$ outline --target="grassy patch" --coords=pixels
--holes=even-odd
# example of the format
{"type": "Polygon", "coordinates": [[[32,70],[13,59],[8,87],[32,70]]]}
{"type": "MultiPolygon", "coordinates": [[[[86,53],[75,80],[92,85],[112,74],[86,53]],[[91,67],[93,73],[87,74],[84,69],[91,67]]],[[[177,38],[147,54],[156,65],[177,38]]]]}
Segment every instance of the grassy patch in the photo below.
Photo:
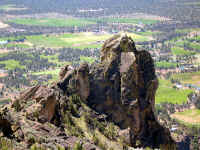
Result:
{"type": "Polygon", "coordinates": [[[31,73],[34,75],[39,75],[37,76],[44,75],[52,75],[52,80],[49,82],[57,80],[59,75],[60,69],[53,69],[55,70],[50,70],[38,72],[31,73]]]}
{"type": "Polygon", "coordinates": [[[26,44],[20,43],[9,43],[1,46],[0,44],[1,49],[2,48],[4,47],[5,48],[15,48],[13,47],[20,48],[30,48],[30,46],[26,44]]]}
{"type": "Polygon", "coordinates": [[[156,102],[157,104],[165,102],[176,104],[177,102],[177,104],[181,104],[187,101],[187,96],[193,91],[189,89],[180,89],[180,90],[173,88],[173,84],[168,80],[164,80],[160,79],[159,82],[159,87],[156,94],[156,102]]]}
{"type": "Polygon", "coordinates": [[[18,24],[28,25],[37,26],[42,26],[59,27],[70,27],[77,26],[79,27],[88,25],[93,24],[95,24],[95,22],[86,20],[85,19],[71,18],[64,19],[50,18],[34,19],[36,18],[19,18],[21,19],[16,19],[8,21],[10,22],[18,24]]]}
{"type": "MultiPolygon", "coordinates": [[[[7,40],[11,41],[9,43],[4,45],[0,45],[1,48],[5,48],[4,47],[8,48],[12,48],[16,47],[21,48],[29,48],[34,46],[39,47],[55,48],[59,48],[68,47],[81,49],[90,48],[101,48],[103,42],[113,36],[112,34],[98,34],[90,32],[86,32],[82,33],[78,33],[74,34],[69,33],[60,35],[53,35],[55,34],[49,35],[39,35],[25,36],[27,37],[22,36],[14,37],[10,37],[0,38],[0,40],[7,40]],[[24,42],[15,42],[19,40],[24,40],[24,42]]],[[[127,35],[132,37],[134,41],[148,41],[152,39],[152,37],[148,36],[141,35],[133,33],[127,33],[127,35]]]]}
{"type": "Polygon", "coordinates": [[[200,28],[187,28],[183,29],[176,29],[175,32],[178,33],[189,33],[195,31],[200,31],[200,28]]]}
{"type": "Polygon", "coordinates": [[[0,6],[0,10],[9,11],[7,10],[13,9],[17,6],[16,5],[8,4],[9,5],[4,5],[0,6]]]}
{"type": "Polygon", "coordinates": [[[3,150],[13,150],[13,144],[11,140],[3,137],[0,137],[0,149],[3,150]]]}
{"type": "Polygon", "coordinates": [[[196,36],[196,37],[191,38],[191,40],[200,41],[200,36],[196,36]]]}
{"type": "Polygon", "coordinates": [[[200,127],[200,110],[198,109],[189,109],[191,110],[187,110],[183,112],[176,112],[176,113],[172,115],[172,117],[178,120],[187,125],[199,125],[200,127]]]}
{"type": "Polygon", "coordinates": [[[0,58],[5,57],[10,53],[0,53],[0,58]]]}
{"type": "Polygon", "coordinates": [[[61,61],[63,62],[59,61],[58,56],[59,54],[58,53],[54,55],[47,55],[49,56],[44,55],[40,55],[40,58],[44,59],[48,59],[48,62],[50,62],[58,65],[56,66],[59,67],[63,66],[67,64],[72,64],[69,62],[65,62],[61,61]]]}
{"type": "Polygon", "coordinates": [[[20,40],[25,39],[25,36],[11,36],[9,37],[2,37],[1,36],[0,41],[8,41],[13,42],[11,41],[16,41],[20,40]]]}
{"type": "Polygon", "coordinates": [[[177,64],[175,63],[163,61],[159,61],[161,62],[156,62],[156,67],[161,68],[176,68],[177,64]]]}
{"type": "Polygon", "coordinates": [[[183,48],[179,47],[174,47],[170,50],[172,50],[172,54],[175,55],[194,55],[195,53],[195,52],[184,50],[183,48]]]}
{"type": "Polygon", "coordinates": [[[137,34],[133,33],[127,33],[127,35],[131,37],[134,41],[138,42],[147,41],[151,40],[151,37],[137,34]]]}
{"type": "Polygon", "coordinates": [[[80,56],[80,61],[91,63],[93,63],[95,60],[95,58],[91,57],[80,56]]]}
{"type": "Polygon", "coordinates": [[[200,50],[200,44],[196,43],[189,43],[189,47],[194,48],[192,49],[200,50]]]}
{"type": "Polygon", "coordinates": [[[82,50],[88,48],[94,49],[97,48],[101,48],[102,46],[102,44],[83,44],[79,46],[73,46],[73,48],[77,48],[82,50]]]}
{"type": "Polygon", "coordinates": [[[144,32],[133,32],[136,34],[144,36],[151,36],[161,33],[157,31],[146,31],[144,32]]]}
{"type": "Polygon", "coordinates": [[[108,34],[102,35],[98,35],[89,32],[89,33],[70,34],[56,35],[58,36],[52,35],[41,35],[27,36],[27,41],[37,46],[49,47],[54,48],[58,48],[67,47],[84,49],[85,48],[98,48],[102,45],[97,43],[98,42],[103,41],[111,37],[113,35],[108,34]]]}
{"type": "Polygon", "coordinates": [[[24,69],[26,67],[22,65],[20,65],[20,62],[12,59],[9,60],[1,61],[0,60],[0,64],[5,64],[5,68],[9,70],[12,70],[16,68],[24,69]]]}
{"type": "Polygon", "coordinates": [[[200,72],[193,72],[191,73],[185,73],[175,74],[171,76],[171,80],[172,79],[178,80],[185,84],[189,84],[200,85],[200,72]]]}
{"type": "MultiPolygon", "coordinates": [[[[8,47],[14,47],[27,48],[35,46],[38,47],[58,48],[68,47],[81,49],[90,48],[100,48],[105,40],[106,40],[113,36],[114,35],[106,33],[104,34],[100,34],[89,32],[84,32],[80,33],[73,33],[75,34],[70,33],[55,35],[56,34],[46,35],[36,35],[26,36],[10,37],[0,38],[0,40],[8,40],[11,42],[10,43],[1,46],[8,47]],[[15,42],[21,40],[19,41],[23,40],[23,42],[15,42]]],[[[127,33],[127,35],[132,37],[134,41],[147,41],[152,40],[152,37],[148,36],[141,35],[133,33],[127,33]]]]}
{"type": "Polygon", "coordinates": [[[7,11],[16,11],[24,10],[28,9],[24,7],[19,7],[13,4],[9,4],[7,5],[2,5],[0,6],[0,10],[7,11]]]}
{"type": "Polygon", "coordinates": [[[185,2],[182,4],[187,5],[194,5],[195,6],[200,5],[200,2],[185,2]]]}
{"type": "Polygon", "coordinates": [[[89,19],[97,22],[101,22],[114,23],[120,23],[135,24],[153,24],[158,22],[157,20],[147,19],[141,19],[127,18],[101,18],[97,19],[89,19]]]}

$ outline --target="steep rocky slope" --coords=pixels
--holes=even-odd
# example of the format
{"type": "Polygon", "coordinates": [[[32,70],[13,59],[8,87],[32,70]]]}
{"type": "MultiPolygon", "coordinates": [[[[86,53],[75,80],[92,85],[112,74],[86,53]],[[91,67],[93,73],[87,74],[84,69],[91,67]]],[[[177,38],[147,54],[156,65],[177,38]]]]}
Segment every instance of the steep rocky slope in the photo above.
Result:
{"type": "Polygon", "coordinates": [[[82,64],[77,68],[73,68],[68,65],[61,69],[60,74],[60,80],[50,86],[38,85],[26,90],[16,99],[12,101],[12,103],[1,108],[0,117],[1,138],[0,147],[6,147],[9,149],[61,149],[112,150],[118,150],[141,147],[160,148],[164,150],[171,150],[176,149],[176,145],[171,137],[168,129],[160,125],[154,115],[155,94],[158,86],[158,81],[155,74],[154,63],[150,55],[147,51],[137,51],[133,40],[125,35],[116,35],[105,42],[101,50],[101,63],[93,65],[89,67],[88,64],[82,64]]]}

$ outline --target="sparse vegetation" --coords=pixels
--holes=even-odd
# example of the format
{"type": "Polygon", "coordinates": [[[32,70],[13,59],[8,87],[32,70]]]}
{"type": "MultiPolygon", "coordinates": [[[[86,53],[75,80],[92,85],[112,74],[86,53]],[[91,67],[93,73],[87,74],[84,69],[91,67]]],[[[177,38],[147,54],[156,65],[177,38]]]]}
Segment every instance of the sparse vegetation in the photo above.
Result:
{"type": "Polygon", "coordinates": [[[159,21],[156,20],[148,19],[139,18],[141,19],[131,18],[100,18],[98,19],[90,19],[90,20],[98,22],[102,22],[113,23],[120,23],[135,24],[153,24],[159,21]]]}
{"type": "Polygon", "coordinates": [[[78,142],[77,142],[74,147],[73,150],[84,150],[83,145],[82,143],[78,142]]]}
{"type": "Polygon", "coordinates": [[[200,110],[198,109],[189,109],[191,110],[187,110],[183,112],[178,112],[172,115],[172,117],[176,119],[182,123],[183,123],[189,126],[190,125],[196,125],[200,126],[200,110]]]}
{"type": "Polygon", "coordinates": [[[6,69],[8,70],[12,70],[16,68],[24,69],[26,67],[23,65],[21,65],[19,61],[14,60],[10,59],[11,60],[0,61],[0,64],[4,64],[6,69]]]}
{"type": "Polygon", "coordinates": [[[13,150],[13,142],[12,144],[11,140],[8,139],[3,137],[0,137],[0,149],[3,150],[13,150]]]}
{"type": "Polygon", "coordinates": [[[171,79],[177,80],[184,84],[190,84],[193,85],[191,84],[196,85],[198,86],[200,83],[199,84],[200,78],[200,72],[190,72],[188,73],[183,73],[175,74],[171,76],[171,79]]]}
{"type": "Polygon", "coordinates": [[[180,47],[174,47],[170,50],[172,50],[172,54],[175,55],[194,55],[195,53],[196,52],[188,51],[187,51],[180,47]]]}
{"type": "Polygon", "coordinates": [[[163,61],[159,61],[161,62],[156,62],[156,67],[159,68],[166,68],[164,69],[171,68],[176,68],[177,66],[177,64],[175,63],[163,61]]]}

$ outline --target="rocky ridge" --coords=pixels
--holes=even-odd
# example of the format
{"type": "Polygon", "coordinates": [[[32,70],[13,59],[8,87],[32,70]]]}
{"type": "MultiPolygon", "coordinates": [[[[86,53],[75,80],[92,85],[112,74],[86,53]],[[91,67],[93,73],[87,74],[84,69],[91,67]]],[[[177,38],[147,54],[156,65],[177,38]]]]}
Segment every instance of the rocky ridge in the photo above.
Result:
{"type": "Polygon", "coordinates": [[[14,100],[9,104],[0,109],[0,115],[1,141],[0,147],[7,146],[8,148],[18,150],[23,149],[74,149],[99,150],[103,149],[108,150],[116,150],[129,149],[130,147],[139,148],[143,148],[147,147],[154,148],[159,148],[165,150],[171,150],[176,149],[176,145],[174,141],[171,137],[168,129],[160,125],[154,114],[155,94],[158,87],[158,80],[156,76],[153,59],[147,51],[137,51],[133,40],[125,34],[120,35],[116,35],[106,41],[101,50],[101,62],[98,64],[94,64],[89,67],[86,63],[81,64],[78,68],[73,68],[67,64],[59,73],[60,80],[48,86],[42,85],[37,85],[22,92],[18,98],[14,100]]]}

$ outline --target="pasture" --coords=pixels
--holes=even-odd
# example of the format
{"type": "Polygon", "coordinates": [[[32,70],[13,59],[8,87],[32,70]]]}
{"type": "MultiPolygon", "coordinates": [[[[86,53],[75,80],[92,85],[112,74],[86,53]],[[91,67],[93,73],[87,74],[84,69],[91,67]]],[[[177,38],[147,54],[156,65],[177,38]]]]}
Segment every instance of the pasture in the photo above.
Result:
{"type": "Polygon", "coordinates": [[[191,55],[195,55],[195,52],[186,50],[183,49],[185,48],[177,47],[172,47],[171,50],[172,50],[172,54],[175,55],[183,56],[184,55],[190,56],[191,55]]]}
{"type": "MultiPolygon", "coordinates": [[[[37,47],[41,47],[58,48],[68,47],[81,49],[88,48],[99,48],[102,46],[103,42],[113,36],[113,34],[106,33],[100,34],[95,33],[91,32],[83,32],[81,33],[77,33],[71,34],[73,33],[67,33],[59,35],[38,35],[28,36],[26,37],[26,41],[37,47]]],[[[152,37],[148,36],[144,36],[133,33],[126,33],[129,34],[127,35],[132,37],[134,41],[138,42],[139,41],[147,41],[151,40],[152,37]]]]}
{"type": "Polygon", "coordinates": [[[114,23],[118,23],[129,24],[154,24],[158,22],[158,20],[153,19],[149,19],[139,18],[141,19],[137,18],[121,18],[113,17],[109,17],[107,18],[100,18],[96,19],[92,18],[94,19],[88,19],[90,20],[98,22],[114,23]]]}
{"type": "Polygon", "coordinates": [[[164,61],[158,61],[160,62],[155,62],[155,66],[158,68],[176,68],[177,66],[177,64],[175,63],[164,61]]]}
{"type": "Polygon", "coordinates": [[[193,91],[190,89],[177,89],[173,88],[173,84],[168,80],[166,80],[160,79],[159,82],[159,87],[156,93],[156,102],[155,100],[156,104],[157,104],[165,102],[176,104],[181,104],[186,102],[187,100],[187,96],[193,91]]]}
{"type": "Polygon", "coordinates": [[[10,70],[12,70],[16,68],[24,69],[26,67],[22,65],[20,65],[20,62],[12,59],[9,60],[1,61],[0,60],[0,64],[4,64],[5,65],[5,69],[10,70]]]}
{"type": "Polygon", "coordinates": [[[28,9],[23,7],[18,7],[18,6],[11,4],[7,4],[9,5],[0,5],[0,10],[7,11],[18,11],[28,9]]]}
{"type": "Polygon", "coordinates": [[[196,125],[200,126],[200,110],[198,109],[191,109],[187,110],[183,112],[176,112],[176,113],[171,115],[171,117],[175,119],[184,124],[189,125],[196,125]]]}
{"type": "Polygon", "coordinates": [[[60,68],[56,68],[58,69],[50,70],[43,71],[37,72],[33,72],[32,75],[42,76],[43,75],[51,75],[52,77],[52,79],[47,82],[50,83],[54,81],[58,80],[59,76],[60,68]]]}
{"type": "Polygon", "coordinates": [[[19,18],[17,19],[9,20],[9,22],[17,24],[33,26],[38,26],[55,27],[80,27],[93,24],[96,24],[96,22],[83,19],[77,18],[68,18],[64,19],[58,18],[39,18],[41,19],[33,18],[19,18]]]}
{"type": "MultiPolygon", "coordinates": [[[[49,62],[53,63],[57,65],[57,67],[61,67],[67,64],[71,64],[71,62],[65,62],[61,61],[63,62],[59,61],[58,56],[59,54],[58,53],[54,55],[47,55],[49,56],[41,55],[40,54],[40,58],[44,59],[48,59],[48,63],[49,62]]],[[[44,73],[43,71],[42,75],[44,73]]]]}
{"type": "Polygon", "coordinates": [[[191,84],[195,85],[200,86],[200,72],[192,72],[190,73],[183,73],[175,74],[171,76],[171,79],[173,79],[181,81],[181,83],[186,84],[191,84]]]}

